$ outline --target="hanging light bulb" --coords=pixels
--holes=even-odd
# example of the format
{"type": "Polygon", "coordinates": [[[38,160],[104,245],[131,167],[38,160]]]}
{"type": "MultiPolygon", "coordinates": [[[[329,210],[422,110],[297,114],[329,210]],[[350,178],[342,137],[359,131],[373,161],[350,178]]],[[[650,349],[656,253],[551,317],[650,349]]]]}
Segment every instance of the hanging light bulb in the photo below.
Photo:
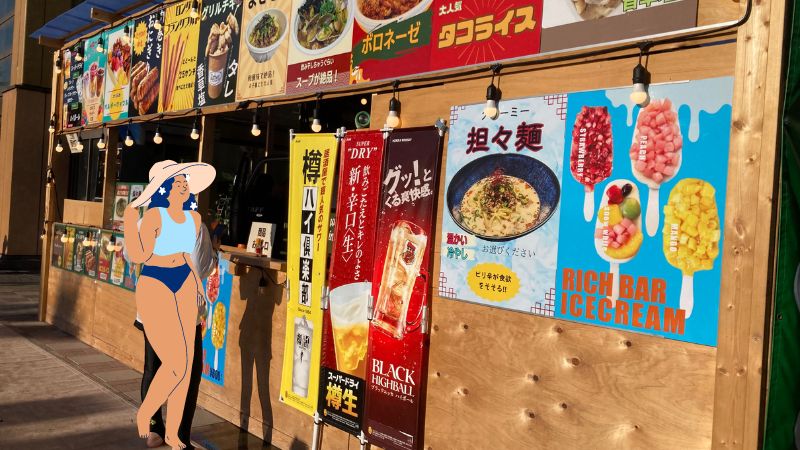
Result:
{"type": "Polygon", "coordinates": [[[132,120],[129,119],[126,133],[126,137],[124,142],[127,147],[132,147],[135,143],[132,135],[131,128],[132,120]]]}
{"type": "Polygon", "coordinates": [[[646,106],[649,102],[648,86],[650,82],[650,74],[646,68],[642,64],[642,58],[646,50],[650,47],[651,43],[647,42],[640,45],[640,51],[638,63],[633,70],[632,83],[633,81],[632,91],[630,95],[630,99],[632,103],[642,106],[646,106]]]}
{"type": "Polygon", "coordinates": [[[55,65],[55,70],[58,75],[62,72],[62,56],[60,51],[58,51],[56,56],[55,65]]]}
{"type": "Polygon", "coordinates": [[[61,234],[60,241],[63,243],[67,243],[69,241],[69,237],[65,234],[63,234],[62,236],[61,234]]]}
{"type": "Polygon", "coordinates": [[[386,124],[389,128],[398,128],[401,122],[400,115],[401,103],[397,96],[397,90],[399,86],[399,81],[396,80],[393,85],[393,93],[389,103],[389,111],[386,124]]]}
{"type": "Polygon", "coordinates": [[[102,37],[99,37],[97,42],[96,49],[98,53],[103,53],[104,51],[104,43],[102,37]]]}
{"type": "Polygon", "coordinates": [[[256,137],[260,136],[261,134],[261,130],[258,124],[258,110],[260,109],[260,105],[259,103],[259,107],[254,110],[252,123],[251,134],[256,137]]]}
{"type": "Polygon", "coordinates": [[[51,134],[55,132],[55,124],[56,126],[55,119],[55,114],[53,114],[50,120],[48,130],[51,134]]]}
{"type": "Polygon", "coordinates": [[[76,52],[74,57],[75,61],[79,62],[83,60],[82,51],[79,47],[77,50],[76,48],[76,52]]]}
{"type": "Polygon", "coordinates": [[[97,143],[97,147],[102,150],[106,148],[106,144],[105,137],[106,131],[105,126],[104,126],[101,131],[101,136],[98,142],[97,143]]]}
{"type": "Polygon", "coordinates": [[[365,97],[362,97],[360,101],[361,105],[367,105],[368,101],[369,100],[365,97]]]}
{"type": "Polygon", "coordinates": [[[82,133],[80,130],[78,133],[78,140],[75,147],[80,153],[84,148],[84,146],[82,142],[82,133]]]}
{"type": "Polygon", "coordinates": [[[63,151],[63,147],[60,141],[60,139],[57,143],[56,147],[55,145],[55,150],[57,153],[61,153],[63,151]]]}
{"type": "Polygon", "coordinates": [[[192,19],[197,19],[199,16],[199,7],[198,2],[197,0],[193,0],[192,3],[191,7],[190,16],[192,19]]]}
{"type": "Polygon", "coordinates": [[[161,16],[162,18],[162,13],[160,10],[159,13],[155,20],[153,24],[153,28],[157,31],[159,31],[162,29],[162,25],[161,20],[162,22],[161,16]]]}
{"type": "Polygon", "coordinates": [[[318,93],[316,102],[315,107],[313,111],[313,119],[311,129],[313,132],[318,133],[322,130],[322,125],[320,119],[319,120],[320,102],[322,97],[322,93],[318,93]]]}
{"type": "Polygon", "coordinates": [[[160,121],[157,125],[153,139],[154,144],[160,144],[163,142],[163,138],[161,134],[160,123],[160,121]]]}
{"type": "Polygon", "coordinates": [[[110,238],[110,239],[106,246],[106,251],[110,252],[114,252],[115,250],[115,241],[116,239],[114,235],[113,234],[110,238]]]}
{"type": "Polygon", "coordinates": [[[486,104],[483,111],[485,116],[493,120],[497,119],[499,116],[499,112],[498,103],[501,97],[501,92],[494,82],[496,76],[498,76],[502,66],[499,64],[493,64],[491,68],[492,70],[492,77],[491,82],[487,89],[486,98],[486,104]]]}
{"type": "Polygon", "coordinates": [[[193,127],[191,131],[190,136],[192,140],[198,140],[200,136],[200,127],[199,123],[200,111],[198,108],[197,113],[197,114],[194,121],[193,127]]]}

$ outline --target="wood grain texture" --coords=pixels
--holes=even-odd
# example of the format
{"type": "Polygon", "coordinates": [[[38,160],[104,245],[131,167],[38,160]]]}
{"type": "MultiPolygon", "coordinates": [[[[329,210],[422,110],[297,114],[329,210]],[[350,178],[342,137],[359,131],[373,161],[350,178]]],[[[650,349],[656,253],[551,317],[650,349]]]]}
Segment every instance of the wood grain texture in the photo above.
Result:
{"type": "Polygon", "coordinates": [[[771,275],[774,268],[776,205],[776,147],[778,140],[778,112],[781,106],[782,61],[785,2],[767,1],[755,4],[751,20],[739,30],[736,63],[730,156],[722,272],[725,276],[721,296],[724,300],[720,306],[718,353],[715,390],[714,448],[756,448],[761,444],[760,429],[763,412],[762,395],[764,387],[763,367],[767,319],[768,299],[772,292],[771,275]]]}

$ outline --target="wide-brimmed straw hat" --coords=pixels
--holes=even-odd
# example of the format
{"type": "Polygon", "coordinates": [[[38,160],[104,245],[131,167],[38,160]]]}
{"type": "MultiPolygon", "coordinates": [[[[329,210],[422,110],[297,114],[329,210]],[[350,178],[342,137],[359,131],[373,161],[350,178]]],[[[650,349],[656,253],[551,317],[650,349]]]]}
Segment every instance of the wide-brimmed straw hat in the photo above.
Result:
{"type": "Polygon", "coordinates": [[[139,197],[130,203],[130,207],[137,208],[149,203],[151,198],[166,180],[178,175],[182,175],[186,176],[190,193],[197,194],[207,188],[214,181],[216,174],[215,168],[209,164],[197,162],[185,163],[177,163],[171,160],[166,160],[155,163],[151,168],[149,174],[149,183],[142,192],[139,197]]]}

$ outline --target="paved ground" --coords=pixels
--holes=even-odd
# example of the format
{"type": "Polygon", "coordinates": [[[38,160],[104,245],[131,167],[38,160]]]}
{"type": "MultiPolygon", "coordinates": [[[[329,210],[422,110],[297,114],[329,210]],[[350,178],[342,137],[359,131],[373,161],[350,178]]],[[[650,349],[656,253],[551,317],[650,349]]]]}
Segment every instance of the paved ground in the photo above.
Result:
{"type": "MultiPolygon", "coordinates": [[[[134,419],[139,403],[139,386],[141,374],[56,328],[37,321],[39,275],[0,270],[0,449],[144,449],[144,443],[137,437],[134,419]]],[[[198,407],[193,424],[192,439],[211,450],[273,448],[264,442],[198,407]]]]}

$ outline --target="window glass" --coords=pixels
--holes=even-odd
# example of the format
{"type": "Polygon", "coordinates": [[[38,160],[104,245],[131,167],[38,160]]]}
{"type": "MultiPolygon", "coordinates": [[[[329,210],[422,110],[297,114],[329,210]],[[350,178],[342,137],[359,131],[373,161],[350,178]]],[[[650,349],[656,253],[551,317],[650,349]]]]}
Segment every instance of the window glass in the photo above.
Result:
{"type": "Polygon", "coordinates": [[[9,86],[11,83],[11,66],[12,58],[10,55],[0,59],[0,87],[9,86]]]}
{"type": "Polygon", "coordinates": [[[14,9],[15,3],[13,0],[0,0],[0,18],[4,18],[14,13],[14,9]]]}
{"type": "Polygon", "coordinates": [[[13,42],[13,24],[14,20],[12,18],[1,24],[0,25],[0,57],[10,55],[12,50],[13,42]]]}

